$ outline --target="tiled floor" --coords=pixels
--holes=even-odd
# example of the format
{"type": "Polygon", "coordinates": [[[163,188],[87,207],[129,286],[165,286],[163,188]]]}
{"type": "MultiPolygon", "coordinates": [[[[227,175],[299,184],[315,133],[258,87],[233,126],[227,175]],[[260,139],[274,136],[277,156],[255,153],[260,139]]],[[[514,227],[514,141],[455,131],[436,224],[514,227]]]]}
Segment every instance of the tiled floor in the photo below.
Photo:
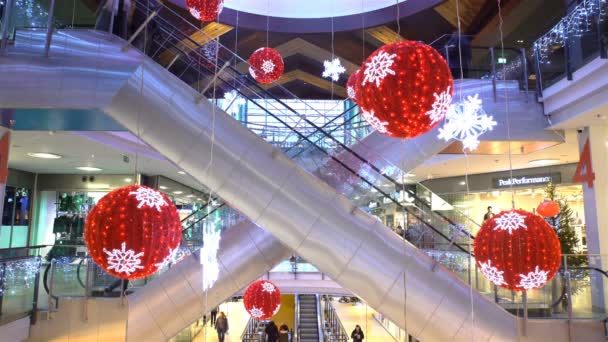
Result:
{"type": "MultiPolygon", "coordinates": [[[[232,342],[241,341],[240,338],[248,322],[249,316],[244,307],[243,303],[241,301],[237,302],[233,302],[222,304],[219,311],[223,311],[227,316],[229,325],[229,332],[224,341],[227,342],[232,342]]],[[[192,340],[195,342],[217,342],[218,340],[216,331],[208,325],[192,340]]]]}
{"type": "Polygon", "coordinates": [[[348,304],[341,304],[334,300],[333,304],[344,327],[350,336],[356,325],[359,324],[364,332],[365,337],[365,341],[382,342],[394,342],[395,340],[385,329],[380,323],[374,319],[373,315],[375,312],[372,308],[368,307],[366,313],[366,304],[360,304],[356,305],[348,304]]]}

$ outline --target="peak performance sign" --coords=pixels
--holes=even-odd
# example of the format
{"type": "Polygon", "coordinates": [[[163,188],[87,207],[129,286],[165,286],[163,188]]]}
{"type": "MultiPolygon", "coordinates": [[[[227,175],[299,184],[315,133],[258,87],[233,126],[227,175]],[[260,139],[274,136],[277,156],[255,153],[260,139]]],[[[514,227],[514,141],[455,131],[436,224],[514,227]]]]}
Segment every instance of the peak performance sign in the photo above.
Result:
{"type": "Polygon", "coordinates": [[[550,182],[555,183],[553,184],[561,183],[561,173],[554,173],[552,174],[546,174],[523,176],[518,176],[502,178],[494,178],[493,181],[494,188],[516,187],[527,186],[544,185],[550,182]]]}

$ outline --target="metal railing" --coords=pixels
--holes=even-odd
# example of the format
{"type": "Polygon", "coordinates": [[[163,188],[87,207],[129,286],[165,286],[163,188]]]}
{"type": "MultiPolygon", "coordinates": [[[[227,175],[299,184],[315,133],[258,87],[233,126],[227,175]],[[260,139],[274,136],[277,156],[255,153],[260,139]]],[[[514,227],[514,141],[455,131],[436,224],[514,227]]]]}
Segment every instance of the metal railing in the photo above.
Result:
{"type": "Polygon", "coordinates": [[[323,314],[324,330],[325,342],[331,342],[335,341],[339,342],[344,341],[349,341],[349,335],[342,323],[337,313],[335,308],[331,302],[330,297],[326,296],[323,296],[324,305],[323,314]]]}
{"type": "Polygon", "coordinates": [[[260,328],[264,323],[255,318],[250,317],[246,326],[241,336],[241,341],[246,342],[261,342],[263,338],[263,332],[260,328]]]}

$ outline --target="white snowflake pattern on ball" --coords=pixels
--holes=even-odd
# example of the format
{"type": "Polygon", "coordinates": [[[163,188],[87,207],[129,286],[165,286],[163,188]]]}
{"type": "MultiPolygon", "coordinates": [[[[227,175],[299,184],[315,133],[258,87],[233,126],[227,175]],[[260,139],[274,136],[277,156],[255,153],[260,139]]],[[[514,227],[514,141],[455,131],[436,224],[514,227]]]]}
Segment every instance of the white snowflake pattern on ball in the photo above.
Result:
{"type": "Polygon", "coordinates": [[[249,70],[249,72],[251,76],[255,79],[257,76],[255,71],[250,65],[249,70]]]}
{"type": "Polygon", "coordinates": [[[504,271],[500,271],[495,267],[491,265],[491,260],[489,260],[485,263],[480,262],[481,270],[482,274],[490,281],[494,284],[497,285],[508,285],[504,280],[504,271]]]}
{"type": "Polygon", "coordinates": [[[347,94],[349,98],[354,100],[356,95],[355,88],[351,86],[348,86],[347,89],[347,94]]]}
{"type": "Polygon", "coordinates": [[[196,10],[196,9],[191,7],[190,9],[189,7],[189,11],[192,16],[198,20],[202,19],[201,18],[201,14],[200,11],[196,10]]]}
{"type": "Polygon", "coordinates": [[[153,189],[143,187],[139,187],[136,191],[129,192],[129,195],[135,195],[138,202],[139,200],[138,208],[142,208],[145,205],[152,208],[156,208],[160,213],[162,205],[163,206],[169,205],[164,199],[161,193],[153,189]]]}
{"type": "Polygon", "coordinates": [[[394,59],[398,56],[395,54],[389,54],[385,51],[381,51],[373,57],[371,61],[366,63],[366,67],[364,69],[364,78],[362,82],[362,86],[369,82],[370,83],[375,83],[376,87],[380,87],[381,82],[389,75],[396,75],[395,71],[391,68],[394,63],[394,59]]]}
{"type": "Polygon", "coordinates": [[[262,71],[263,71],[267,74],[271,73],[274,69],[275,68],[275,64],[270,60],[263,60],[262,66],[261,67],[262,71]]]}
{"type": "Polygon", "coordinates": [[[167,266],[169,263],[174,262],[176,254],[177,254],[177,248],[175,249],[170,248],[169,250],[169,254],[159,263],[155,263],[155,265],[157,268],[159,270],[167,266]]]}
{"type": "Polygon", "coordinates": [[[109,270],[113,270],[117,273],[125,273],[127,276],[134,272],[138,269],[142,269],[141,262],[141,258],[144,254],[144,251],[137,254],[131,249],[127,250],[125,241],[121,245],[121,250],[117,249],[113,249],[112,251],[108,251],[107,249],[103,248],[104,253],[108,254],[107,261],[109,270]]]}
{"type": "Polygon", "coordinates": [[[378,119],[375,115],[373,110],[368,112],[368,111],[363,110],[362,113],[363,117],[366,121],[368,123],[376,130],[381,133],[387,134],[391,134],[385,126],[389,125],[388,124],[388,122],[383,122],[378,119]]]}
{"type": "Polygon", "coordinates": [[[254,306],[253,306],[249,312],[251,316],[258,319],[264,316],[264,311],[263,313],[262,309],[258,308],[254,306]]]}
{"type": "Polygon", "coordinates": [[[482,101],[476,93],[474,96],[468,96],[466,100],[460,103],[450,106],[446,116],[446,121],[443,127],[439,129],[439,138],[448,141],[452,139],[458,140],[463,143],[463,148],[473,152],[479,145],[479,137],[488,131],[490,131],[498,124],[485,111],[482,106],[482,101]]]}
{"type": "Polygon", "coordinates": [[[338,81],[341,74],[343,74],[346,70],[341,64],[339,58],[334,58],[334,59],[330,61],[325,59],[324,64],[324,70],[322,74],[322,77],[326,78],[330,78],[334,81],[338,81]]]}
{"type": "Polygon", "coordinates": [[[513,231],[522,228],[528,228],[525,224],[525,216],[519,214],[513,211],[509,211],[495,218],[496,226],[493,230],[499,230],[508,231],[509,234],[512,234],[513,231]]]}
{"type": "Polygon", "coordinates": [[[272,283],[267,282],[263,282],[261,285],[262,287],[262,291],[265,292],[271,293],[271,294],[275,292],[276,288],[275,287],[272,283]]]}
{"type": "Polygon", "coordinates": [[[536,266],[534,271],[530,272],[526,275],[520,274],[521,279],[519,283],[516,287],[521,287],[526,290],[530,290],[535,288],[539,288],[546,284],[548,276],[548,271],[539,270],[539,266],[536,266]]]}
{"type": "Polygon", "coordinates": [[[279,311],[281,306],[279,303],[273,312],[273,316],[275,316],[279,311]]]}
{"type": "Polygon", "coordinates": [[[219,16],[223,10],[224,6],[224,0],[219,0],[218,3],[217,11],[217,15],[219,16]]]}
{"type": "Polygon", "coordinates": [[[426,112],[426,115],[430,117],[431,123],[432,124],[439,122],[445,118],[450,108],[452,102],[451,87],[448,87],[445,91],[439,94],[434,93],[435,100],[432,105],[432,109],[426,112]]]}

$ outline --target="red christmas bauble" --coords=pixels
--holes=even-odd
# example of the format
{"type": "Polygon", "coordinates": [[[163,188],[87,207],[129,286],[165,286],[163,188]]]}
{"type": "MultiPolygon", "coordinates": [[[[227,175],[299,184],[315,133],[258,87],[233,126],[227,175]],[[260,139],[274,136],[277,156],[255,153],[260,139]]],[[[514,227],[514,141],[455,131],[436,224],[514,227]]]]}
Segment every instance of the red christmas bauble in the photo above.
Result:
{"type": "Polygon", "coordinates": [[[215,21],[223,9],[224,4],[224,0],[186,0],[186,5],[189,11],[196,19],[201,21],[208,22],[215,21]]]}
{"type": "Polygon", "coordinates": [[[474,243],[474,250],[476,262],[484,276],[494,284],[504,288],[516,291],[524,291],[542,287],[553,278],[559,268],[561,260],[561,249],[560,242],[556,233],[542,217],[522,210],[511,210],[501,212],[483,223],[474,243]]]}
{"type": "Polygon", "coordinates": [[[175,206],[163,193],[145,186],[131,185],[111,191],[98,201],[86,218],[84,238],[93,261],[110,274],[123,279],[137,279],[151,275],[168,264],[179,246],[181,239],[181,222],[175,206]]]}
{"type": "Polygon", "coordinates": [[[258,280],[247,287],[244,293],[244,304],[247,311],[252,317],[261,320],[265,320],[271,318],[279,311],[281,302],[281,295],[277,286],[269,280],[258,280]]]}
{"type": "Polygon", "coordinates": [[[560,212],[560,206],[557,202],[548,200],[539,204],[537,208],[537,213],[542,216],[547,218],[557,216],[560,212]]]}
{"type": "Polygon", "coordinates": [[[379,132],[390,136],[404,138],[412,138],[427,132],[435,127],[443,120],[451,102],[453,90],[453,81],[449,67],[443,57],[433,48],[420,42],[408,41],[402,41],[383,46],[370,55],[362,64],[360,89],[357,95],[358,103],[362,110],[363,116],[370,125],[379,132]]]}
{"type": "Polygon", "coordinates": [[[266,84],[276,81],[282,76],[284,69],[284,65],[283,60],[279,52],[271,48],[259,48],[250,57],[248,61],[250,66],[249,71],[252,77],[259,83],[266,84]]]}
{"type": "Polygon", "coordinates": [[[351,74],[347,82],[347,94],[350,99],[354,102],[357,103],[357,96],[359,92],[359,85],[361,81],[361,69],[357,69],[356,71],[351,74]]]}

